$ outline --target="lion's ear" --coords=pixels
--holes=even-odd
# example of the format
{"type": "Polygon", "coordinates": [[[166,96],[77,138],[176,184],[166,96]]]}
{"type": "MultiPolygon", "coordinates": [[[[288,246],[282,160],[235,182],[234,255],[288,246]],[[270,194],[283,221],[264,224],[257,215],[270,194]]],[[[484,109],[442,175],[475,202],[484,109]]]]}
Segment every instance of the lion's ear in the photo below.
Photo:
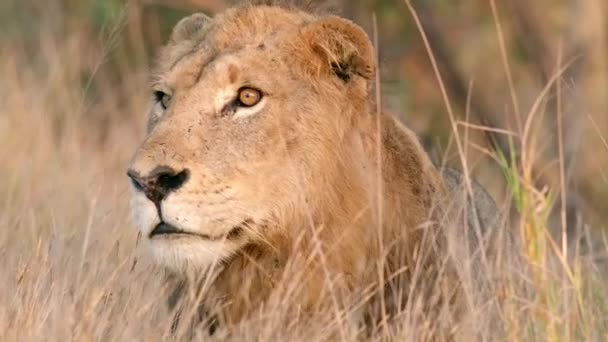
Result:
{"type": "Polygon", "coordinates": [[[172,32],[171,37],[171,42],[177,42],[185,40],[189,40],[203,33],[205,27],[211,22],[211,18],[206,15],[202,13],[196,13],[182,19],[177,23],[172,32]]]}
{"type": "Polygon", "coordinates": [[[303,34],[305,41],[312,49],[317,56],[320,62],[320,67],[334,74],[341,79],[346,82],[350,81],[356,75],[368,80],[373,78],[375,71],[375,60],[374,49],[366,33],[359,26],[348,20],[334,16],[329,16],[320,19],[303,28],[303,34]]]}

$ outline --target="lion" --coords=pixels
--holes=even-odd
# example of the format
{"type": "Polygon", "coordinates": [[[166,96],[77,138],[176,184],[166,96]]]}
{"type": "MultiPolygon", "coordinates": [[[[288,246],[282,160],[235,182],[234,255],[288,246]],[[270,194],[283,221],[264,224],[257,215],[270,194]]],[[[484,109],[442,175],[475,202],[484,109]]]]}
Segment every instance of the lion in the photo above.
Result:
{"type": "MultiPolygon", "coordinates": [[[[134,155],[128,171],[133,189],[131,203],[134,220],[153,256],[182,286],[185,282],[205,291],[202,300],[205,312],[221,307],[214,315],[220,324],[232,324],[249,316],[273,296],[286,296],[290,282],[297,282],[298,291],[290,305],[299,312],[313,312],[333,303],[347,307],[351,300],[361,299],[370,288],[382,288],[386,279],[377,270],[381,266],[386,274],[414,264],[421,239],[443,211],[435,202],[463,182],[455,169],[443,173],[433,164],[413,132],[392,115],[377,108],[375,92],[376,57],[374,47],[364,30],[347,19],[268,0],[265,4],[235,6],[211,18],[203,14],[194,14],[179,21],[161,52],[152,86],[152,102],[147,136],[134,155]]],[[[491,198],[485,194],[478,224],[489,225],[495,209],[491,198]]],[[[475,182],[475,192],[486,194],[475,182]]]]}

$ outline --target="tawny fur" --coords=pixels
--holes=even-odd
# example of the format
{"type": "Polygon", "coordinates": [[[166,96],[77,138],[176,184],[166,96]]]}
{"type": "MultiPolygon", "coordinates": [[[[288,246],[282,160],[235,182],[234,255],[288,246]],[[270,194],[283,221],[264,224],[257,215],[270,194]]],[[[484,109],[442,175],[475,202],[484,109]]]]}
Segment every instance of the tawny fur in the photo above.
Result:
{"type": "MultiPolygon", "coordinates": [[[[259,6],[247,5],[230,9],[212,19],[200,14],[183,19],[175,28],[170,41],[161,53],[153,84],[154,90],[172,94],[171,105],[163,112],[156,103],[150,117],[148,136],[134,157],[131,168],[144,175],[159,165],[191,172],[191,176],[182,188],[170,194],[161,207],[165,219],[185,230],[219,237],[217,241],[198,242],[195,238],[166,241],[149,241],[152,250],[173,273],[188,279],[206,277],[204,302],[207,307],[216,308],[223,322],[236,322],[257,310],[274,296],[293,296],[294,311],[312,311],[334,303],[348,307],[349,301],[360,300],[369,289],[381,287],[378,270],[380,259],[387,275],[413,263],[420,237],[432,225],[434,199],[447,191],[444,182],[413,134],[391,115],[376,112],[373,88],[376,64],[372,45],[365,33],[352,22],[335,16],[314,14],[288,6],[259,6]],[[229,116],[222,107],[241,86],[256,87],[265,94],[265,104],[258,112],[242,119],[229,116]],[[244,219],[248,220],[242,235],[234,239],[227,239],[228,231],[244,219]],[[392,255],[397,242],[401,251],[392,255]]],[[[135,215],[144,237],[159,222],[150,203],[137,190],[133,196],[135,215]]]]}

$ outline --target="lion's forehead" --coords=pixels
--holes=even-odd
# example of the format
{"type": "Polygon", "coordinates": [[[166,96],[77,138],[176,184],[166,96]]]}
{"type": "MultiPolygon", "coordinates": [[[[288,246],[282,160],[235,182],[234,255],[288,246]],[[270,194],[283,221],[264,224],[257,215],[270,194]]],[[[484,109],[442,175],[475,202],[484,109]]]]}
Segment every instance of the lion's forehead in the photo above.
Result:
{"type": "Polygon", "coordinates": [[[213,23],[210,33],[212,34],[216,44],[220,46],[230,46],[233,44],[247,44],[249,41],[270,38],[282,32],[287,32],[299,27],[312,20],[313,17],[303,12],[289,11],[284,9],[273,7],[256,7],[252,8],[237,8],[232,11],[229,11],[213,19],[213,23]]]}
{"type": "Polygon", "coordinates": [[[280,41],[306,23],[312,21],[314,17],[307,13],[274,7],[243,7],[234,8],[214,17],[208,29],[204,30],[200,35],[187,40],[172,43],[166,46],[160,54],[165,57],[159,60],[159,73],[165,72],[172,69],[182,60],[199,55],[209,56],[218,55],[228,51],[237,51],[247,47],[269,46],[276,42],[280,41]]]}

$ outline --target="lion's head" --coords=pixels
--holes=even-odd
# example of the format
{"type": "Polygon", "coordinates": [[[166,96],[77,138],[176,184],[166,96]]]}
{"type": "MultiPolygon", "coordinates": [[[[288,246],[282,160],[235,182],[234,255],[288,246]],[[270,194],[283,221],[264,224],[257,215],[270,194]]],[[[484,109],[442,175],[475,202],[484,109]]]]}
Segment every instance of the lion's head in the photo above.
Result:
{"type": "Polygon", "coordinates": [[[293,9],[271,6],[241,6],[227,11],[213,18],[198,13],[184,19],[174,28],[170,41],[161,54],[157,73],[152,86],[152,106],[147,137],[134,156],[128,174],[132,181],[132,206],[136,223],[161,263],[178,270],[203,268],[228,258],[246,245],[267,243],[273,236],[293,233],[292,219],[296,217],[318,220],[314,213],[322,212],[329,203],[340,203],[331,209],[336,216],[349,205],[350,198],[343,198],[335,188],[341,187],[355,193],[366,191],[347,179],[363,174],[366,164],[357,156],[365,148],[355,135],[362,134],[357,128],[372,119],[361,113],[368,113],[370,80],[374,72],[374,52],[367,35],[350,21],[333,16],[317,16],[293,9]]]}

